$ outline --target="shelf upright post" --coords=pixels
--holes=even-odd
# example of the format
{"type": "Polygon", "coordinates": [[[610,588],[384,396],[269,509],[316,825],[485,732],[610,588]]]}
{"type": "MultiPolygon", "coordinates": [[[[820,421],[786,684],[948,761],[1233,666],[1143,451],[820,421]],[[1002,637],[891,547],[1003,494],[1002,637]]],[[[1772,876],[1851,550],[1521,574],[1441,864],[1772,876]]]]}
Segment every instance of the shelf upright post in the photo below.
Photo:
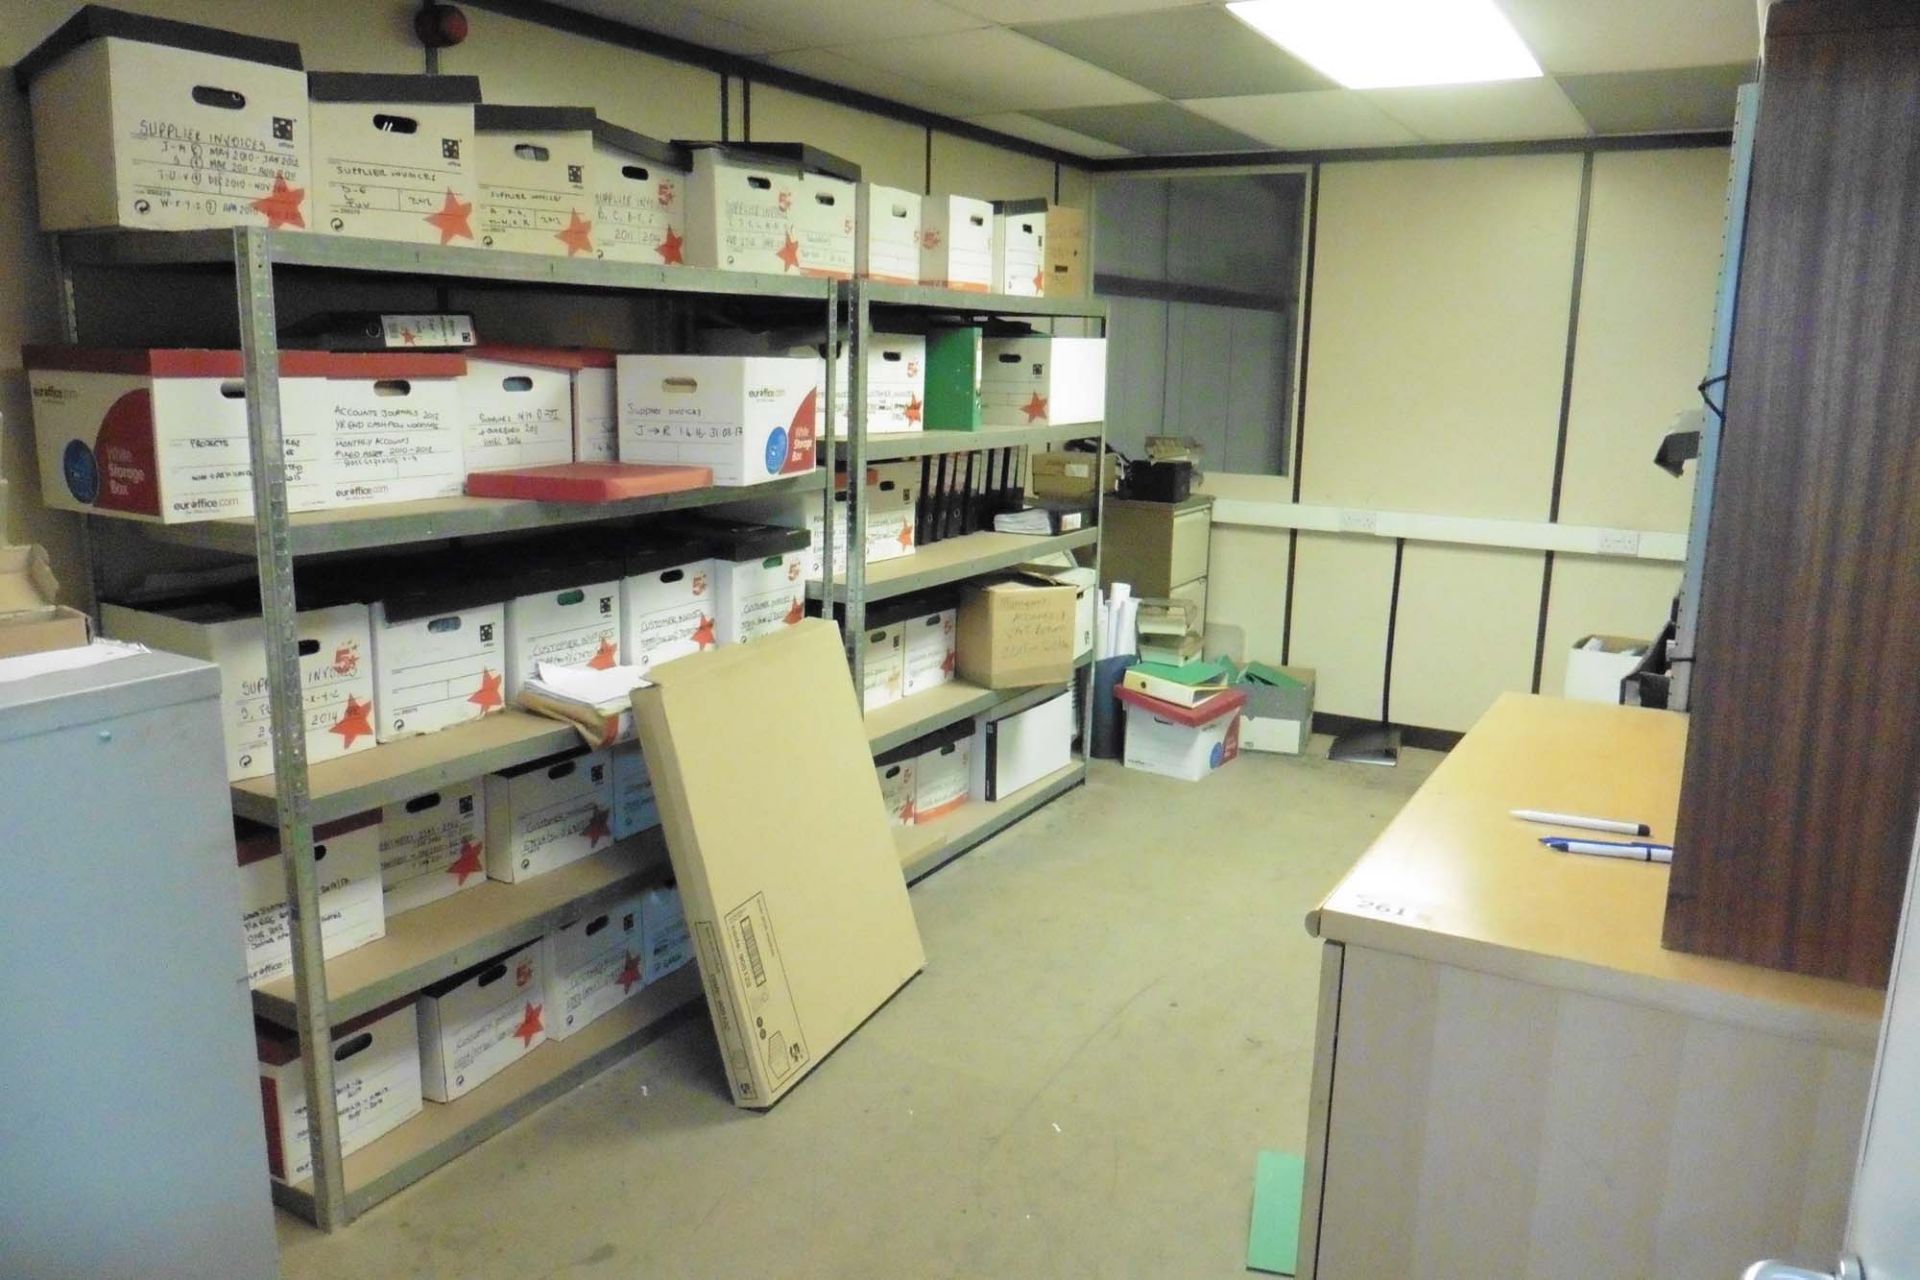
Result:
{"type": "Polygon", "coordinates": [[[241,227],[233,232],[240,339],[243,352],[258,571],[271,720],[280,844],[286,888],[299,1043],[307,1102],[316,1225],[329,1232],[349,1220],[340,1150],[318,884],[313,849],[308,771],[304,740],[304,712],[279,387],[279,362],[270,231],[241,227]]]}
{"type": "MultiPolygon", "coordinates": [[[[1094,586],[1096,627],[1098,618],[1098,603],[1101,593],[1106,493],[1104,482],[1108,415],[1103,411],[1096,439],[1096,451],[1093,468],[1096,514],[1095,528],[1098,535],[1093,545],[1094,586]]],[[[1097,650],[1096,643],[1096,659],[1075,675],[1083,679],[1081,751],[1084,759],[1092,760],[1094,711],[1096,692],[1099,688],[1097,650]]],[[[1098,324],[1103,342],[1109,335],[1110,325],[1107,313],[1103,306],[1097,316],[1087,317],[1098,324]]]]}
{"type": "Polygon", "coordinates": [[[864,698],[864,638],[866,614],[866,584],[867,504],[865,490],[867,433],[867,351],[870,339],[871,301],[868,282],[855,279],[850,285],[848,361],[848,515],[846,567],[846,600],[843,615],[844,634],[856,697],[864,698]]]}
{"type": "MultiPolygon", "coordinates": [[[[69,345],[79,345],[79,322],[72,264],[60,236],[50,237],[58,288],[58,297],[62,326],[62,340],[69,345]]],[[[100,617],[100,582],[99,561],[92,517],[83,515],[80,520],[81,549],[88,576],[89,611],[97,624],[100,617]]],[[[4,538],[5,530],[0,528],[0,538],[4,538]]]]}
{"type": "Polygon", "coordinates": [[[826,616],[831,617],[833,596],[835,527],[833,475],[836,462],[834,422],[836,406],[835,381],[840,331],[839,306],[841,300],[837,281],[830,279],[826,281],[826,308],[824,354],[824,372],[825,384],[821,409],[823,416],[820,456],[824,458],[822,543],[819,549],[822,564],[821,598],[826,616]]]}

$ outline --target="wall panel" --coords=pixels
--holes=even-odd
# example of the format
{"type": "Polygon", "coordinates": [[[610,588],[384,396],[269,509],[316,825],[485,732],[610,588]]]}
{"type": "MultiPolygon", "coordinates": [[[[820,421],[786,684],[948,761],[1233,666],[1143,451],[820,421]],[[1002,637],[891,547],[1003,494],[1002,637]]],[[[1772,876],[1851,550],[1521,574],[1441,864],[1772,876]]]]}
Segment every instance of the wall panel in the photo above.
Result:
{"type": "Polygon", "coordinates": [[[1032,156],[1007,151],[935,129],[932,138],[932,189],[938,193],[951,193],[995,200],[1051,197],[1053,191],[1054,163],[1032,156]]]}
{"type": "Polygon", "coordinates": [[[763,141],[805,141],[860,165],[866,180],[915,192],[925,189],[925,130],[916,126],[790,92],[765,84],[755,84],[752,93],[751,139],[763,141]]]}
{"type": "Polygon", "coordinates": [[[1396,621],[1389,716],[1394,722],[1465,732],[1501,692],[1530,690],[1543,555],[1535,552],[1409,543],[1405,551],[1396,621]]]}
{"type": "Polygon", "coordinates": [[[1287,531],[1215,525],[1213,530],[1207,604],[1209,630],[1218,627],[1235,628],[1241,637],[1241,658],[1279,664],[1283,650],[1290,536],[1287,531]]]}
{"type": "Polygon", "coordinates": [[[1394,545],[1384,539],[1303,533],[1299,535],[1295,566],[1291,662],[1317,669],[1316,711],[1374,719],[1380,716],[1387,626],[1392,584],[1394,545]]]}

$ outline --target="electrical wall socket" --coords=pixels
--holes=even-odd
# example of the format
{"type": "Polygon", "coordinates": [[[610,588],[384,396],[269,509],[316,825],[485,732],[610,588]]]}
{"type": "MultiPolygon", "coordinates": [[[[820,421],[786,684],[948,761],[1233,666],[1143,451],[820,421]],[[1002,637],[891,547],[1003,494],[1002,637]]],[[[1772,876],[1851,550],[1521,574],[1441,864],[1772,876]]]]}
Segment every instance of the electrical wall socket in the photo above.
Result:
{"type": "Polygon", "coordinates": [[[1339,517],[1339,531],[1345,533],[1373,534],[1377,532],[1377,512],[1362,510],[1342,510],[1339,517]]]}
{"type": "Polygon", "coordinates": [[[1641,535],[1639,531],[1623,529],[1601,529],[1596,539],[1596,551],[1603,555],[1637,557],[1640,551],[1641,535]]]}

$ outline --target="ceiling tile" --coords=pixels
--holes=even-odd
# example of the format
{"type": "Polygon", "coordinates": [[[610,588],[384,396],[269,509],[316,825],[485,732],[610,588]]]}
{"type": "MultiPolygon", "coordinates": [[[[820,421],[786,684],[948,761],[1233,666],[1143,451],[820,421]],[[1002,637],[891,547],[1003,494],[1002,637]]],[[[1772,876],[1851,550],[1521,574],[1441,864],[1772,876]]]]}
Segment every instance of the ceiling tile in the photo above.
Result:
{"type": "Polygon", "coordinates": [[[1754,61],[1761,44],[1756,0],[1496,0],[1541,64],[1550,73],[1586,73],[1718,65],[1754,61]]]}
{"type": "Polygon", "coordinates": [[[774,55],[764,60],[771,65],[925,110],[951,116],[977,115],[992,111],[996,105],[967,95],[931,86],[925,83],[852,61],[832,50],[807,50],[774,55]]]}
{"type": "Polygon", "coordinates": [[[1402,145],[1418,141],[1416,135],[1356,91],[1342,90],[1184,100],[1181,105],[1222,124],[1256,138],[1267,146],[1292,150],[1307,150],[1402,145]]]}
{"type": "Polygon", "coordinates": [[[1499,82],[1360,91],[1364,96],[1427,142],[1444,143],[1543,139],[1583,136],[1590,132],[1585,121],[1552,79],[1540,78],[1499,82]]]}
{"type": "Polygon", "coordinates": [[[1736,89],[1753,78],[1752,64],[1744,63],[1722,66],[1558,76],[1562,90],[1596,133],[1611,134],[1678,130],[1730,128],[1733,122],[1736,89]]]}
{"type": "Polygon", "coordinates": [[[1187,154],[1236,151],[1260,148],[1259,141],[1168,101],[1122,105],[1041,110],[1032,112],[1037,118],[1114,143],[1139,153],[1154,155],[1187,154]]]}
{"type": "Polygon", "coordinates": [[[1126,13],[1139,13],[1196,6],[1196,0],[947,0],[955,7],[991,21],[1005,24],[1059,21],[1126,13]]]}
{"type": "MultiPolygon", "coordinates": [[[[685,0],[682,6],[727,23],[769,33],[777,42],[772,49],[779,51],[835,46],[852,42],[937,35],[985,27],[986,20],[937,0],[782,0],[778,4],[760,0],[685,0]]],[[[597,0],[601,3],[618,3],[622,0],[597,0]]],[[[658,0],[641,0],[650,5],[658,0]]]]}
{"type": "MultiPolygon", "coordinates": [[[[853,61],[962,97],[986,103],[969,114],[1155,101],[1155,94],[1118,76],[1000,27],[946,35],[854,44],[830,50],[853,61]]],[[[957,109],[947,109],[950,114],[964,114],[957,109]]]]}
{"type": "Polygon", "coordinates": [[[762,54],[784,46],[781,38],[766,30],[734,22],[692,9],[677,0],[566,0],[566,7],[723,51],[748,55],[762,54]]]}
{"type": "Polygon", "coordinates": [[[1070,22],[1020,25],[1015,30],[1171,98],[1194,98],[1335,88],[1332,82],[1223,10],[1210,5],[1137,15],[1104,17],[1070,22]]]}
{"type": "Polygon", "coordinates": [[[999,113],[966,118],[969,123],[1090,158],[1112,158],[1134,154],[1125,148],[1021,113],[999,113]]]}

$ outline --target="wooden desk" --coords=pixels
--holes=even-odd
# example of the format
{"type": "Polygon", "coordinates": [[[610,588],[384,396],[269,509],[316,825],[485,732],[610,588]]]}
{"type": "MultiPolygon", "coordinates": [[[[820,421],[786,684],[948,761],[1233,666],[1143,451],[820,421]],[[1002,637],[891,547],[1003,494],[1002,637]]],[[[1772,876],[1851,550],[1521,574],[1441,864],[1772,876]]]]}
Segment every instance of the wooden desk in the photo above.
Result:
{"type": "Polygon", "coordinates": [[[1325,1280],[1513,1278],[1733,1280],[1747,1263],[1767,1255],[1830,1263],[1838,1248],[1883,999],[1878,991],[1661,949],[1667,882],[1666,867],[1549,852],[1536,839],[1550,831],[1507,816],[1522,807],[1640,819],[1672,838],[1687,720],[1669,713],[1508,694],[1488,712],[1307,922],[1326,943],[1309,1126],[1300,1277],[1325,1280]]]}

